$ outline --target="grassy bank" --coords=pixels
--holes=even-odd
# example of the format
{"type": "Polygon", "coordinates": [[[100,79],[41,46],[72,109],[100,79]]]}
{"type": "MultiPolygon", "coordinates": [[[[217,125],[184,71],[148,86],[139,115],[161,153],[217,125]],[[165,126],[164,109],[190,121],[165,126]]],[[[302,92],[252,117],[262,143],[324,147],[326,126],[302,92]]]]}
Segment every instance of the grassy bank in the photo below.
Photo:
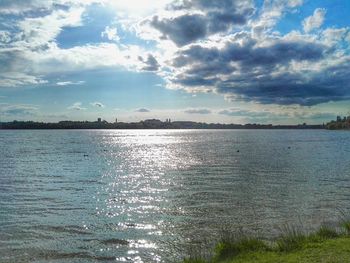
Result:
{"type": "Polygon", "coordinates": [[[345,221],[337,229],[329,227],[323,226],[315,233],[305,234],[295,228],[289,227],[285,227],[281,236],[273,242],[268,242],[260,239],[248,237],[241,235],[229,238],[225,238],[216,245],[212,258],[208,260],[201,259],[195,256],[184,260],[184,263],[277,263],[329,263],[337,263],[350,262],[350,221],[345,221]]]}

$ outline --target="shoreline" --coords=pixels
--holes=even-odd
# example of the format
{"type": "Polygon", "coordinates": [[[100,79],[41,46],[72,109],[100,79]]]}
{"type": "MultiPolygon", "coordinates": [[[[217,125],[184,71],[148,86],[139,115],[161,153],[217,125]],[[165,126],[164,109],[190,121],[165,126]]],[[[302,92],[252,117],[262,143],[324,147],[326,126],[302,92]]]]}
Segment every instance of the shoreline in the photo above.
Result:
{"type": "Polygon", "coordinates": [[[279,238],[269,242],[265,239],[247,236],[241,233],[239,235],[224,237],[217,244],[213,250],[211,258],[203,258],[199,255],[191,255],[183,260],[183,263],[245,263],[249,262],[260,263],[278,263],[282,262],[297,263],[316,263],[320,262],[327,263],[333,263],[337,262],[341,263],[350,261],[350,220],[343,220],[338,227],[330,227],[323,224],[317,231],[310,233],[304,233],[302,230],[286,225],[279,238]]]}
{"type": "Polygon", "coordinates": [[[172,121],[168,120],[165,122],[159,120],[153,119],[137,122],[125,123],[127,122],[117,122],[111,123],[100,120],[94,122],[84,121],[62,121],[55,123],[51,123],[27,121],[0,122],[0,129],[73,129],[148,129],[324,129],[327,127],[323,124],[319,124],[307,125],[306,123],[294,125],[268,124],[260,124],[256,123],[240,124],[209,123],[186,121],[172,121]]]}

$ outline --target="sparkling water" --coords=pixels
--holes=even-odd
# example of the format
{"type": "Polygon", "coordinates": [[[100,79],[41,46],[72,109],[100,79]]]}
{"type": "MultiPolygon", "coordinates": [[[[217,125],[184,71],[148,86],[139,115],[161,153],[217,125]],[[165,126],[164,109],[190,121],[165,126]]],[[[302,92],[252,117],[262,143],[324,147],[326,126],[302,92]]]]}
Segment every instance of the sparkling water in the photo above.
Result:
{"type": "Polygon", "coordinates": [[[346,212],[350,209],[350,132],[318,130],[9,130],[0,130],[0,262],[178,262],[195,249],[215,243],[225,231],[241,230],[268,238],[276,237],[282,225],[302,223],[305,229],[314,229],[324,222],[333,223],[339,221],[339,211],[346,212]]]}

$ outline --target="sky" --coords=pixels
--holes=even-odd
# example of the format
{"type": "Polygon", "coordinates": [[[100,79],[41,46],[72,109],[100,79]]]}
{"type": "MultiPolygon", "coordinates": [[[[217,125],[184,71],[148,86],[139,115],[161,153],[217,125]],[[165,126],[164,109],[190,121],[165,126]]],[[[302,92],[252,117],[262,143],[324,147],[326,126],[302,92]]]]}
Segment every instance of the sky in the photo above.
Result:
{"type": "Polygon", "coordinates": [[[114,120],[132,122],[151,118],[221,123],[317,124],[330,121],[338,115],[350,115],[350,1],[345,0],[120,0],[0,0],[0,121],[25,120],[52,122],[63,120],[86,120],[93,121],[100,117],[110,122],[114,120]]]}

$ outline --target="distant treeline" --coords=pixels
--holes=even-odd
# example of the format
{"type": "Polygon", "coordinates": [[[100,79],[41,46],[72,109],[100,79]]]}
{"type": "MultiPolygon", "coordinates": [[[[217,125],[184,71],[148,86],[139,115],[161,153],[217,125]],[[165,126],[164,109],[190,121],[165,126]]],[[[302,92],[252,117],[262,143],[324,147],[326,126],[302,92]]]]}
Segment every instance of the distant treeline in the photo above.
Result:
{"type": "Polygon", "coordinates": [[[349,129],[350,129],[350,116],[341,118],[339,115],[337,118],[337,120],[332,121],[328,123],[327,122],[326,128],[332,130],[349,129]]]}
{"type": "Polygon", "coordinates": [[[57,123],[50,123],[27,121],[17,121],[0,123],[0,129],[322,129],[326,127],[323,125],[309,125],[305,124],[295,125],[283,125],[261,124],[247,124],[243,125],[239,124],[234,124],[206,123],[187,121],[177,121],[171,122],[169,121],[163,122],[159,120],[152,119],[138,122],[128,123],[120,122],[110,123],[106,121],[98,121],[94,122],[84,121],[61,121],[57,123]]]}

